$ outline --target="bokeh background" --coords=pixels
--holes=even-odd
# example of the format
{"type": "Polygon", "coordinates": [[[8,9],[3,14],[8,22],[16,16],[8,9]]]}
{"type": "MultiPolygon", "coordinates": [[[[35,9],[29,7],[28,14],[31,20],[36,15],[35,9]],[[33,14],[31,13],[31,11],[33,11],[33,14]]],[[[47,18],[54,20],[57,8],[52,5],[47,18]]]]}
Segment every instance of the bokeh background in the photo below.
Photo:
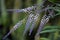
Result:
{"type": "MultiPolygon", "coordinates": [[[[21,9],[29,7],[35,4],[39,4],[43,1],[41,0],[0,0],[0,40],[2,40],[2,39],[10,30],[17,22],[23,19],[27,16],[29,15],[25,13],[18,13],[14,11],[12,13],[11,11],[9,12],[8,13],[7,9],[21,9]]],[[[44,32],[42,32],[40,36],[42,36],[38,39],[38,37],[35,39],[42,40],[60,40],[60,15],[59,15],[55,17],[49,21],[49,24],[48,22],[46,27],[45,25],[46,29],[45,27],[44,32]],[[56,29],[58,30],[55,30],[56,29]]],[[[27,32],[27,35],[23,37],[23,35],[22,37],[25,26],[25,22],[22,26],[21,24],[22,27],[20,27],[15,31],[10,34],[6,40],[34,40],[34,37],[35,33],[34,33],[30,36],[29,37],[27,32]]],[[[38,21],[36,27],[38,27],[39,23],[38,21]]],[[[36,31],[35,29],[34,32],[36,31]]],[[[58,0],[58,1],[59,1],[60,0],[58,0]]]]}

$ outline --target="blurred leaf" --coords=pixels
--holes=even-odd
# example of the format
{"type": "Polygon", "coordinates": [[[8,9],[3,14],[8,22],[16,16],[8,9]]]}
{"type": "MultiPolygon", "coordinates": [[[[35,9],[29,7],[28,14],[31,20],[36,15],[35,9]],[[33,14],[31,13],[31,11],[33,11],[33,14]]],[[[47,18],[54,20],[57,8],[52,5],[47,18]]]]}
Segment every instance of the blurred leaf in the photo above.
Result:
{"type": "Polygon", "coordinates": [[[57,39],[59,35],[59,31],[56,31],[54,34],[54,40],[56,40],[57,39]]]}
{"type": "Polygon", "coordinates": [[[60,26],[46,26],[46,28],[45,26],[43,30],[55,29],[60,29],[60,26]]]}
{"type": "Polygon", "coordinates": [[[53,3],[56,3],[60,2],[60,0],[47,0],[53,3]]]}
{"type": "Polygon", "coordinates": [[[60,12],[55,15],[56,16],[60,15],[60,12]]]}
{"type": "Polygon", "coordinates": [[[40,40],[50,40],[47,38],[40,38],[40,40]]]}
{"type": "Polygon", "coordinates": [[[50,30],[46,30],[39,32],[42,33],[49,33],[53,32],[60,31],[60,30],[56,29],[52,29],[50,30]]]}
{"type": "Polygon", "coordinates": [[[2,23],[2,19],[1,21],[2,18],[0,16],[0,26],[2,23]]]}
{"type": "Polygon", "coordinates": [[[37,2],[38,4],[42,3],[42,0],[37,0],[37,2]]]}
{"type": "Polygon", "coordinates": [[[60,4],[58,3],[55,4],[58,6],[60,6],[60,4]]]}
{"type": "Polygon", "coordinates": [[[2,17],[2,22],[4,26],[6,25],[8,16],[6,9],[5,2],[5,0],[1,0],[1,5],[2,17]]]}
{"type": "Polygon", "coordinates": [[[60,12],[60,8],[58,7],[54,7],[53,9],[58,12],[60,12]]]}
{"type": "Polygon", "coordinates": [[[30,0],[25,0],[25,4],[24,8],[26,6],[27,7],[32,5],[32,1],[30,0]]]}
{"type": "MultiPolygon", "coordinates": [[[[13,11],[12,18],[13,24],[17,23],[20,19],[20,14],[19,14],[15,11],[13,11]]],[[[14,3],[14,9],[18,9],[22,7],[21,6],[22,1],[20,0],[15,0],[14,3]]]]}

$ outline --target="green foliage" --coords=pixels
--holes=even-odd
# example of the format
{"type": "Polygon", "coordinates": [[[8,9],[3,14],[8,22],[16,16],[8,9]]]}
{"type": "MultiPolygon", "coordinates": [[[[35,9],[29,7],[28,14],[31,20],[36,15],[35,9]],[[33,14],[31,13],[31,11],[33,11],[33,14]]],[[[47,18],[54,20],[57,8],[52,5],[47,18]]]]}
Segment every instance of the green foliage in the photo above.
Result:
{"type": "MultiPolygon", "coordinates": [[[[0,0],[1,1],[1,8],[0,8],[2,13],[1,13],[1,16],[0,16],[0,25],[2,25],[1,28],[0,28],[1,30],[0,30],[0,40],[1,40],[1,38],[3,38],[3,36],[5,36],[5,35],[10,29],[13,28],[13,25],[15,25],[18,21],[23,20],[25,17],[28,17],[29,18],[28,16],[29,16],[29,14],[23,13],[20,14],[15,11],[14,11],[11,13],[11,12],[7,12],[6,8],[7,9],[7,7],[9,8],[8,4],[10,4],[12,2],[12,0],[6,1],[6,0],[0,0]],[[5,4],[5,1],[7,4],[5,4]],[[10,2],[11,1],[11,2],[10,2]],[[9,2],[9,3],[8,3],[9,2]],[[10,14],[9,13],[10,13],[10,14]]],[[[60,34],[59,33],[60,32],[60,19],[59,20],[57,16],[60,16],[60,4],[57,3],[60,2],[60,0],[48,0],[49,2],[52,2],[53,4],[56,4],[56,6],[52,7],[53,10],[54,10],[54,12],[56,15],[54,16],[54,18],[58,19],[59,21],[53,23],[53,21],[55,21],[55,20],[53,20],[53,18],[51,18],[52,22],[49,23],[48,21],[48,24],[47,24],[48,26],[45,26],[43,29],[40,33],[42,34],[42,36],[40,35],[39,36],[41,36],[41,37],[39,37],[39,40],[60,40],[60,34]],[[54,24],[54,25],[51,25],[51,24],[54,24]],[[55,25],[55,23],[57,24],[55,25]],[[58,25],[56,26],[56,25],[58,25]]],[[[25,27],[27,19],[22,22],[23,23],[21,26],[19,26],[19,28],[15,31],[11,33],[10,37],[11,36],[11,39],[7,38],[7,40],[32,40],[32,38],[31,37],[34,37],[33,35],[35,35],[36,32],[36,28],[38,28],[39,25],[41,20],[40,19],[43,19],[41,18],[42,17],[42,15],[39,15],[39,18],[38,19],[36,19],[37,21],[34,22],[34,23],[33,23],[33,21],[32,21],[32,25],[33,25],[32,28],[36,27],[35,29],[33,29],[33,32],[35,31],[35,33],[33,33],[33,35],[31,35],[31,37],[30,36],[28,36],[29,33],[26,33],[26,36],[23,36],[23,32],[24,32],[25,27]],[[36,22],[36,25],[35,25],[35,22],[36,22]],[[33,27],[33,26],[35,26],[33,27]],[[34,25],[33,24],[34,24],[34,25]],[[27,38],[27,39],[26,39],[27,38]]],[[[33,5],[32,0],[25,0],[25,1],[24,0],[22,1],[22,0],[15,0],[13,2],[14,3],[14,6],[10,5],[10,7],[14,8],[14,9],[20,9],[21,8],[27,7],[33,5]]],[[[42,3],[42,0],[33,0],[37,2],[37,4],[39,4],[42,3]]],[[[40,8],[42,9],[40,6],[37,8],[37,11],[40,8]]],[[[50,4],[47,3],[49,6],[50,4]]],[[[33,10],[34,12],[33,13],[35,13],[35,11],[33,10]]],[[[45,12],[42,12],[42,14],[45,12]]],[[[27,32],[30,30],[27,30],[27,32]]],[[[30,25],[30,27],[32,26],[30,25]]],[[[37,40],[37,37],[36,37],[37,40]]],[[[51,5],[53,5],[51,4],[51,5]]],[[[45,4],[46,5],[46,4],[45,4]]],[[[59,18],[60,18],[60,17],[59,18]]],[[[27,24],[28,24],[28,23],[27,24]]]]}
{"type": "Polygon", "coordinates": [[[59,3],[60,1],[60,0],[47,0],[53,3],[59,3]]]}
{"type": "Polygon", "coordinates": [[[47,38],[40,38],[40,40],[50,40],[47,38]]]}

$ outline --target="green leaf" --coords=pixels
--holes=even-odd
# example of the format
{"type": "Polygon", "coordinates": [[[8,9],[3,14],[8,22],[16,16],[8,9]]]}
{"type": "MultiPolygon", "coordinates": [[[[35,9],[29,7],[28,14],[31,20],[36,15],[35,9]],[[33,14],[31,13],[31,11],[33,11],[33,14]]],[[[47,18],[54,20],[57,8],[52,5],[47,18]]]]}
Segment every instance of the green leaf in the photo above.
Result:
{"type": "Polygon", "coordinates": [[[45,30],[39,33],[45,33],[49,32],[49,33],[53,32],[60,31],[60,30],[56,29],[53,29],[49,30],[45,30]]]}
{"type": "Polygon", "coordinates": [[[53,29],[60,29],[60,26],[47,26],[42,30],[53,29]]]}
{"type": "Polygon", "coordinates": [[[49,2],[56,3],[60,2],[60,0],[48,0],[49,2]]]}
{"type": "Polygon", "coordinates": [[[60,12],[55,15],[56,16],[60,15],[60,12]]]}
{"type": "Polygon", "coordinates": [[[54,10],[58,12],[60,12],[60,8],[58,7],[53,7],[53,11],[54,10]]]}
{"type": "Polygon", "coordinates": [[[40,40],[50,40],[47,38],[40,38],[40,40]]]}

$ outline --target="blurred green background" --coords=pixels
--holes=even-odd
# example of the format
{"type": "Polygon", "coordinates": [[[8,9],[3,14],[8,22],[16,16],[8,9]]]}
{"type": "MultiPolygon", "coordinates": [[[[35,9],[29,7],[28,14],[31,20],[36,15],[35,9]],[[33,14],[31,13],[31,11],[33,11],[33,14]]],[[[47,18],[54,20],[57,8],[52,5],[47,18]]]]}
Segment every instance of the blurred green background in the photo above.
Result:
{"type": "MultiPolygon", "coordinates": [[[[17,22],[25,18],[25,17],[29,15],[25,13],[18,13],[14,11],[13,12],[7,12],[7,9],[22,9],[22,8],[26,8],[29,7],[35,4],[40,4],[42,2],[42,0],[0,0],[0,40],[2,40],[3,37],[4,37],[17,22]]],[[[46,25],[42,32],[41,32],[41,37],[39,37],[39,39],[38,38],[37,36],[36,39],[34,39],[34,35],[29,36],[27,35],[23,37],[22,35],[23,35],[23,32],[25,27],[25,23],[23,25],[21,25],[22,27],[19,28],[17,30],[11,33],[11,35],[8,36],[8,38],[6,40],[36,40],[37,38],[38,40],[60,40],[60,15],[56,16],[55,18],[52,19],[47,23],[47,26],[46,25]]],[[[39,22],[37,22],[37,27],[39,25],[39,22]]],[[[33,30],[36,31],[36,30],[33,30]]],[[[43,1],[44,1],[44,0],[43,1]]],[[[59,0],[58,1],[59,1],[59,0]]],[[[28,33],[27,34],[28,34],[28,33]]],[[[34,34],[34,33],[33,34],[34,34]]]]}

